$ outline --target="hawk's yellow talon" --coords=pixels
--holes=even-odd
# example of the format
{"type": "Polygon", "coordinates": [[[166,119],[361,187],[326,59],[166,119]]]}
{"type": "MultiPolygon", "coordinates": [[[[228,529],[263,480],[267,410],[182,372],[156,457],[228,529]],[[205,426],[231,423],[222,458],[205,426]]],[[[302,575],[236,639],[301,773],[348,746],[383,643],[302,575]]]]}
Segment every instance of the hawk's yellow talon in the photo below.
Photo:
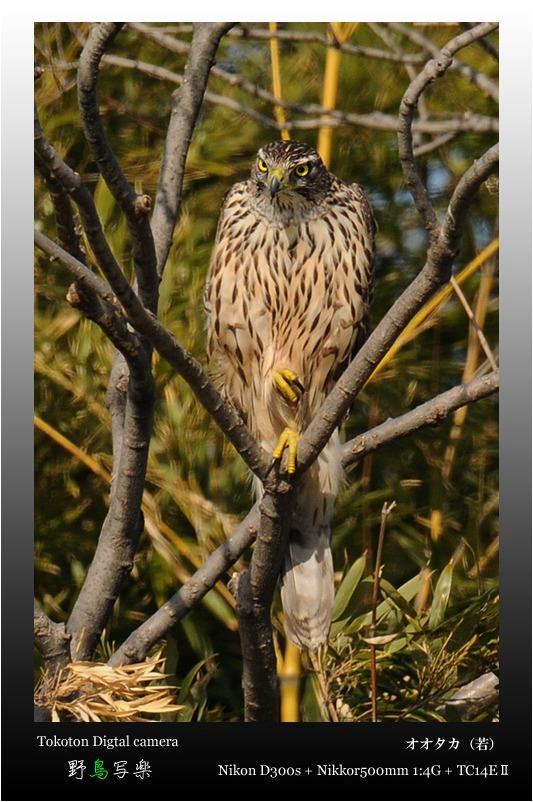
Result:
{"type": "Polygon", "coordinates": [[[294,404],[298,402],[300,396],[305,390],[296,373],[288,368],[283,368],[278,371],[275,371],[273,376],[275,385],[285,399],[294,404]]]}
{"type": "Polygon", "coordinates": [[[287,427],[282,433],[279,439],[278,444],[273,454],[273,459],[277,460],[281,459],[284,449],[288,448],[288,464],[287,471],[290,476],[296,472],[297,451],[297,447],[300,436],[297,432],[287,427]]]}

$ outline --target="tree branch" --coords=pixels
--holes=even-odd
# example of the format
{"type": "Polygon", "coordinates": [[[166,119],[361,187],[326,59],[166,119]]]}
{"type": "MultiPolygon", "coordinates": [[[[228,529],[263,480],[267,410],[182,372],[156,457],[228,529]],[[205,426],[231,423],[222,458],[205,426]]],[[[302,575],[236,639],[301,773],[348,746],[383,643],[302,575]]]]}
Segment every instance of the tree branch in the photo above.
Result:
{"type": "MultiPolygon", "coordinates": [[[[81,309],[88,318],[94,321],[120,350],[128,350],[132,342],[137,343],[138,337],[128,330],[124,321],[119,318],[114,307],[115,300],[108,285],[91,271],[81,269],[86,262],[81,246],[80,236],[77,230],[70,197],[62,184],[51,171],[49,165],[43,157],[40,151],[35,150],[35,163],[46,184],[54,207],[58,237],[63,249],[73,256],[79,281],[68,290],[67,299],[71,306],[81,309]],[[108,303],[103,302],[101,298],[107,298],[108,303]]],[[[42,237],[42,242],[47,241],[49,253],[54,247],[54,243],[43,235],[36,233],[36,242],[42,237]]]]}
{"type": "MultiPolygon", "coordinates": [[[[123,294],[134,294],[114,256],[104,234],[99,216],[92,196],[78,174],[63,161],[45,137],[40,125],[36,109],[35,111],[34,124],[34,145],[37,156],[44,166],[64,188],[77,205],[85,234],[99,266],[109,282],[111,289],[98,277],[94,274],[94,280],[88,276],[86,268],[76,279],[85,281],[87,285],[91,283],[95,292],[110,305],[120,310],[115,294],[117,286],[123,294]]],[[[61,261],[64,256],[59,257],[59,251],[54,257],[61,261]]],[[[71,270],[73,262],[64,265],[71,270]]]]}
{"type": "Polygon", "coordinates": [[[259,501],[251,510],[235,531],[210,555],[186,584],[155,613],[133,632],[109,660],[110,665],[115,666],[137,662],[143,660],[149,650],[165,636],[172,628],[190,612],[212,588],[226,572],[252,544],[259,530],[260,520],[259,501]]]}
{"type": "Polygon", "coordinates": [[[129,284],[113,256],[104,236],[92,197],[76,173],[68,168],[45,139],[35,115],[35,139],[38,158],[77,203],[88,240],[113,291],[83,263],[39,233],[35,235],[39,246],[69,269],[77,280],[77,287],[69,293],[69,302],[81,308],[98,323],[128,362],[129,378],[122,357],[115,360],[112,378],[120,392],[112,392],[107,395],[118,408],[112,412],[114,441],[114,473],[109,510],[103,525],[95,555],[67,625],[68,632],[72,635],[71,649],[74,660],[91,657],[120,590],[124,578],[131,570],[139,536],[143,527],[141,508],[155,395],[150,363],[150,350],[137,334],[129,331],[115,297],[117,290],[143,309],[143,303],[155,309],[157,305],[158,281],[155,270],[155,256],[145,209],[140,208],[137,197],[124,179],[105,136],[99,115],[96,92],[98,66],[104,49],[119,32],[121,25],[105,24],[92,28],[80,60],[79,77],[80,107],[86,135],[98,165],[127,218],[134,246],[134,257],[141,301],[129,284]]]}
{"type": "Polygon", "coordinates": [[[278,680],[271,619],[272,602],[280,571],[290,526],[290,515],[294,499],[291,486],[287,483],[274,494],[266,492],[260,503],[261,521],[250,566],[243,574],[234,576],[234,594],[237,600],[236,612],[239,623],[239,631],[243,661],[243,683],[245,703],[245,721],[278,721],[279,715],[278,680]]]}
{"type": "Polygon", "coordinates": [[[51,715],[46,703],[49,686],[53,683],[58,671],[64,668],[70,661],[70,638],[65,629],[65,625],[52,622],[34,599],[34,642],[43,659],[45,672],[39,695],[35,698],[34,719],[37,722],[51,721],[51,715]]]}
{"type": "MultiPolygon", "coordinates": [[[[485,75],[455,58],[449,68],[468,80],[496,103],[499,101],[499,91],[497,86],[485,75]]],[[[435,58],[439,58],[439,48],[428,38],[424,36],[418,31],[400,23],[387,23],[390,28],[400,33],[435,58]]],[[[467,32],[473,34],[475,40],[481,40],[481,45],[485,44],[484,39],[487,35],[498,28],[498,23],[483,23],[468,28],[467,32]]],[[[471,43],[472,39],[466,43],[460,42],[457,50],[471,43]]]]}
{"type": "Polygon", "coordinates": [[[181,86],[171,97],[171,114],[163,157],[152,223],[152,227],[157,257],[157,269],[160,276],[163,271],[170,248],[179,210],[186,159],[197,118],[202,102],[209,75],[220,39],[235,23],[199,23],[194,25],[194,33],[181,86]]]}
{"type": "Polygon", "coordinates": [[[475,28],[460,34],[450,41],[426,65],[411,83],[403,96],[400,106],[398,124],[398,138],[399,154],[405,179],[412,195],[417,209],[423,221],[432,244],[440,233],[440,227],[427,190],[419,175],[415,162],[412,134],[414,115],[422,94],[433,81],[443,76],[452,64],[454,53],[498,27],[495,23],[483,23],[475,28]]]}
{"type": "MultiPolygon", "coordinates": [[[[97,645],[101,633],[109,618],[125,577],[131,572],[139,538],[144,526],[141,504],[145,481],[149,445],[151,436],[154,393],[136,392],[134,383],[130,381],[124,413],[124,429],[119,453],[114,456],[114,478],[109,509],[102,528],[93,560],[68,622],[67,629],[72,635],[72,657],[77,660],[90,659],[97,645]]],[[[153,381],[148,373],[146,384],[153,381]]]]}
{"type": "MultiPolygon", "coordinates": [[[[70,197],[62,184],[51,171],[50,166],[39,151],[35,148],[34,157],[35,165],[44,180],[50,195],[54,208],[58,237],[63,248],[74,256],[79,261],[85,264],[85,258],[81,247],[80,236],[77,230],[70,197]]],[[[35,119],[37,123],[37,136],[39,136],[40,130],[35,110],[35,119]]]]}
{"type": "Polygon", "coordinates": [[[70,656],[69,645],[70,639],[65,630],[65,624],[52,622],[40,607],[35,599],[34,601],[34,632],[35,644],[42,656],[49,670],[54,673],[57,667],[61,668],[70,662],[70,656]]]}
{"type": "Polygon", "coordinates": [[[132,240],[134,261],[139,294],[146,308],[155,313],[157,309],[159,280],[156,269],[156,258],[153,239],[148,217],[150,209],[150,199],[146,196],[139,196],[127,181],[109,143],[100,117],[97,96],[97,84],[99,67],[105,48],[111,44],[121,30],[123,23],[99,23],[92,27],[80,57],[78,71],[78,93],[81,119],[87,141],[101,173],[115,199],[125,215],[132,240]]]}
{"type": "Polygon", "coordinates": [[[150,374],[150,362],[141,344],[137,334],[128,329],[126,321],[119,313],[116,303],[116,298],[105,281],[91,271],[88,267],[40,232],[35,230],[34,237],[36,246],[52,259],[59,262],[70,271],[76,282],[75,289],[68,292],[67,299],[72,306],[79,308],[100,327],[116,348],[123,354],[137,382],[143,383],[145,376],[150,374]]]}
{"type": "Polygon", "coordinates": [[[480,187],[495,170],[499,162],[499,145],[496,144],[485,152],[482,156],[471,165],[461,177],[452,195],[442,229],[441,240],[446,243],[446,248],[453,250],[457,249],[460,237],[464,230],[468,219],[467,211],[480,187]]]}
{"type": "Polygon", "coordinates": [[[426,427],[440,425],[450,413],[463,406],[494,394],[499,388],[499,371],[494,371],[489,374],[477,378],[466,384],[459,385],[438,395],[401,416],[389,419],[370,430],[352,439],[343,446],[342,455],[343,466],[347,468],[368,454],[372,453],[384,446],[426,427]]]}

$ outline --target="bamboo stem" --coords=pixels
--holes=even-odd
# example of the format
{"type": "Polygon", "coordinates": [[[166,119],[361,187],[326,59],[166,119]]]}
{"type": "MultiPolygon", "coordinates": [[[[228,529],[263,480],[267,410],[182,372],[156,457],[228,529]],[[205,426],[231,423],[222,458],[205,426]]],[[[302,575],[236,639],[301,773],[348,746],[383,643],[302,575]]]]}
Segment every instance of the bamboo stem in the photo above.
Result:
{"type": "MultiPolygon", "coordinates": [[[[330,25],[332,34],[332,46],[327,50],[324,75],[322,106],[329,110],[334,110],[336,106],[342,52],[338,46],[346,41],[359,23],[348,23],[332,22],[330,25]]],[[[330,125],[324,124],[319,128],[317,149],[327,167],[331,164],[333,129],[330,125]]],[[[327,114],[320,117],[325,123],[330,119],[327,114]]]]}
{"type": "MultiPolygon", "coordinates": [[[[282,99],[282,92],[281,73],[279,47],[279,40],[275,37],[270,37],[270,50],[272,70],[272,77],[273,93],[276,98],[282,99]]],[[[286,122],[285,111],[281,105],[274,106],[274,115],[277,122],[282,125],[286,122]]],[[[284,140],[290,140],[290,134],[287,128],[283,128],[281,132],[281,138],[284,140]]],[[[274,33],[277,31],[277,22],[269,22],[269,30],[274,33]]]]}

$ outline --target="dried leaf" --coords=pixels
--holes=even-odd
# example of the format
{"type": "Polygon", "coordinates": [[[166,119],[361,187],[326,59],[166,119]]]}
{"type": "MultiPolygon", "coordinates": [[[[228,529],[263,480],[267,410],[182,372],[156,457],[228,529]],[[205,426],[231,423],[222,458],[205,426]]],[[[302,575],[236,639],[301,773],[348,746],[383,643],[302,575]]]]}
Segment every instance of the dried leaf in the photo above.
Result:
{"type": "Polygon", "coordinates": [[[361,639],[366,643],[372,645],[384,645],[389,643],[396,639],[398,632],[393,634],[385,635],[381,636],[367,637],[369,638],[362,637],[361,639]]]}
{"type": "Polygon", "coordinates": [[[57,676],[51,686],[51,698],[53,720],[60,721],[60,712],[64,711],[74,718],[87,722],[99,722],[107,720],[134,721],[146,721],[146,714],[158,714],[179,711],[183,706],[175,704],[176,688],[170,685],[157,684],[166,678],[161,669],[165,661],[159,651],[156,655],[141,663],[115,668],[105,664],[100,664],[83,661],[71,664],[57,676]]]}

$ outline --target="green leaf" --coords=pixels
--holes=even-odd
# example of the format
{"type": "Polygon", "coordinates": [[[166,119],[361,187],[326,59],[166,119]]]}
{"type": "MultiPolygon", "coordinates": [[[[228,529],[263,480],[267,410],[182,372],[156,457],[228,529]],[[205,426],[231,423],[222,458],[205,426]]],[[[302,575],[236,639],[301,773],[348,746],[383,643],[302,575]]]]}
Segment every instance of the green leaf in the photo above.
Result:
{"type": "Polygon", "coordinates": [[[430,630],[435,629],[444,619],[449,600],[451,590],[453,574],[453,566],[451,562],[445,566],[440,575],[435,588],[433,601],[428,624],[430,630]]]}
{"type": "MultiPolygon", "coordinates": [[[[376,620],[385,619],[392,613],[399,609],[411,618],[416,618],[416,612],[413,607],[409,603],[416,595],[421,586],[427,579],[420,574],[418,574],[397,589],[390,583],[382,578],[379,583],[382,589],[389,597],[379,604],[376,610],[376,620]]],[[[370,625],[372,621],[372,615],[370,612],[366,617],[365,624],[370,625]]]]}
{"type": "Polygon", "coordinates": [[[333,638],[341,633],[344,635],[351,635],[359,631],[364,624],[367,617],[366,614],[353,618],[350,616],[339,620],[333,623],[330,632],[330,637],[333,638]]]}
{"type": "Polygon", "coordinates": [[[212,657],[208,657],[196,663],[187,674],[182,683],[177,701],[179,703],[184,703],[187,697],[192,691],[192,687],[198,672],[212,657]]]}
{"type": "Polygon", "coordinates": [[[366,560],[366,556],[362,555],[351,567],[338,588],[335,598],[332,616],[333,621],[336,621],[345,610],[350,600],[362,577],[365,568],[366,560]]]}

